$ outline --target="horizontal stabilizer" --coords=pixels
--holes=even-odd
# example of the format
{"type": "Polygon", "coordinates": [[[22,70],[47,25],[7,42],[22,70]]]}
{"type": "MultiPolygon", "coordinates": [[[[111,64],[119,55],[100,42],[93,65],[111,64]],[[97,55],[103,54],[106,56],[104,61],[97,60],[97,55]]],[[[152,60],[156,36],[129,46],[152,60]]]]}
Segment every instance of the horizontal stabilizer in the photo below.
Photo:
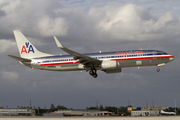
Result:
{"type": "Polygon", "coordinates": [[[13,58],[19,61],[24,62],[31,62],[31,60],[29,59],[27,59],[15,56],[11,55],[8,55],[8,56],[13,58]]]}

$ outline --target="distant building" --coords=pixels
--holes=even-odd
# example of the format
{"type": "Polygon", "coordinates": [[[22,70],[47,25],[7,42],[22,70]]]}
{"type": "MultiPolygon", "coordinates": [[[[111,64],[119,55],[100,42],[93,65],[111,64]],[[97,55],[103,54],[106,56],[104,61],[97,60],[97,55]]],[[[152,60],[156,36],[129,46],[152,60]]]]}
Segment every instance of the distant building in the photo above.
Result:
{"type": "Polygon", "coordinates": [[[30,116],[35,115],[35,110],[27,109],[20,109],[6,108],[1,108],[0,111],[0,116],[30,116]]]}
{"type": "Polygon", "coordinates": [[[96,110],[88,109],[84,110],[80,109],[70,109],[64,110],[66,109],[63,109],[56,111],[51,114],[52,116],[52,114],[56,115],[71,116],[108,116],[112,115],[112,112],[104,111],[96,110]]]}
{"type": "Polygon", "coordinates": [[[146,111],[131,111],[131,116],[159,116],[160,114],[159,110],[150,110],[146,111]]]}
{"type": "Polygon", "coordinates": [[[145,111],[149,110],[147,111],[154,110],[160,110],[158,111],[163,110],[167,110],[165,109],[171,110],[173,108],[171,107],[128,107],[127,110],[130,114],[131,111],[137,110],[141,111],[145,111]]]}

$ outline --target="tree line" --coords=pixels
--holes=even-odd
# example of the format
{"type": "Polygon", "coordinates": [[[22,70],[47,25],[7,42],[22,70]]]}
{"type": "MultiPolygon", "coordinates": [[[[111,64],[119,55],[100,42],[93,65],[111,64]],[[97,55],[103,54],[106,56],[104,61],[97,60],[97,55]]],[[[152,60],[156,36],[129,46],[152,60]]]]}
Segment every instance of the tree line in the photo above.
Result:
{"type": "MultiPolygon", "coordinates": [[[[126,115],[131,114],[127,112],[127,107],[131,107],[130,106],[124,107],[123,106],[118,108],[118,107],[111,106],[107,106],[103,107],[103,105],[98,106],[100,107],[86,107],[87,111],[89,109],[93,110],[92,109],[96,110],[105,111],[112,112],[116,114],[120,114],[118,113],[126,115]]],[[[50,107],[50,109],[46,109],[46,107],[44,108],[36,107],[38,108],[34,109],[36,111],[36,115],[43,115],[43,113],[49,113],[60,110],[61,109],[69,109],[67,107],[60,105],[56,106],[53,104],[51,104],[50,107]]]]}
{"type": "Polygon", "coordinates": [[[133,107],[131,106],[124,107],[124,106],[119,107],[111,106],[107,106],[103,107],[103,105],[98,106],[100,107],[88,107],[85,109],[99,109],[100,111],[104,111],[113,112],[115,114],[122,114],[127,115],[131,114],[129,112],[128,114],[127,107],[133,107]]]}

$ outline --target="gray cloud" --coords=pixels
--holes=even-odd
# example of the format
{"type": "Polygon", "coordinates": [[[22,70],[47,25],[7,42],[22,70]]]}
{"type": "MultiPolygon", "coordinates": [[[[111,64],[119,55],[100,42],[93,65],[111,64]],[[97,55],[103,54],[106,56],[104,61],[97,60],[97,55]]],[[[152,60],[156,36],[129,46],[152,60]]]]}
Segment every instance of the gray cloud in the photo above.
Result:
{"type": "MultiPolygon", "coordinates": [[[[78,2],[72,2],[49,0],[30,1],[26,0],[5,0],[0,2],[1,9],[4,13],[0,15],[0,54],[1,58],[0,63],[0,83],[0,93],[2,97],[1,106],[17,107],[18,106],[28,106],[31,98],[33,106],[48,107],[51,103],[63,105],[75,108],[83,108],[96,105],[96,101],[99,100],[99,104],[117,106],[126,106],[129,100],[133,106],[145,106],[145,100],[154,101],[156,106],[173,106],[174,99],[180,100],[179,93],[179,56],[179,40],[180,36],[179,31],[180,25],[178,12],[178,8],[158,8],[159,2],[157,6],[153,6],[157,1],[147,2],[151,4],[130,1],[131,4],[125,2],[119,3],[116,1],[109,1],[105,2],[101,1],[96,4],[90,1],[78,2]],[[19,29],[30,39],[39,50],[49,53],[66,54],[57,48],[52,36],[56,35],[63,44],[71,49],[81,53],[89,52],[125,50],[132,49],[159,49],[174,55],[176,59],[162,68],[160,73],[156,73],[156,67],[128,68],[124,68],[121,74],[112,74],[108,75],[98,70],[99,75],[97,79],[93,79],[87,72],[57,72],[37,70],[22,66],[15,60],[8,57],[6,54],[19,55],[14,38],[13,33],[13,29],[19,29]],[[155,12],[159,10],[162,13],[155,12]]],[[[172,6],[175,3],[171,2],[172,6]]]]}
{"type": "Polygon", "coordinates": [[[1,17],[5,16],[5,12],[2,10],[0,10],[0,17],[1,17]]]}

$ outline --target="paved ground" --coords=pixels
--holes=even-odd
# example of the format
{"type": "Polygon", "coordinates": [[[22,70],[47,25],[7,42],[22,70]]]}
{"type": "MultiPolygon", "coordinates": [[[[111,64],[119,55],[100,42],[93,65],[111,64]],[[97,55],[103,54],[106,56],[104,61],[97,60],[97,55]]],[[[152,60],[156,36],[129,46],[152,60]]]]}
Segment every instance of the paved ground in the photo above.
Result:
{"type": "Polygon", "coordinates": [[[180,120],[180,116],[160,116],[156,117],[0,117],[0,120],[27,120],[25,119],[30,120],[55,120],[59,119],[62,120],[161,120],[159,119],[164,120],[180,120]]]}

